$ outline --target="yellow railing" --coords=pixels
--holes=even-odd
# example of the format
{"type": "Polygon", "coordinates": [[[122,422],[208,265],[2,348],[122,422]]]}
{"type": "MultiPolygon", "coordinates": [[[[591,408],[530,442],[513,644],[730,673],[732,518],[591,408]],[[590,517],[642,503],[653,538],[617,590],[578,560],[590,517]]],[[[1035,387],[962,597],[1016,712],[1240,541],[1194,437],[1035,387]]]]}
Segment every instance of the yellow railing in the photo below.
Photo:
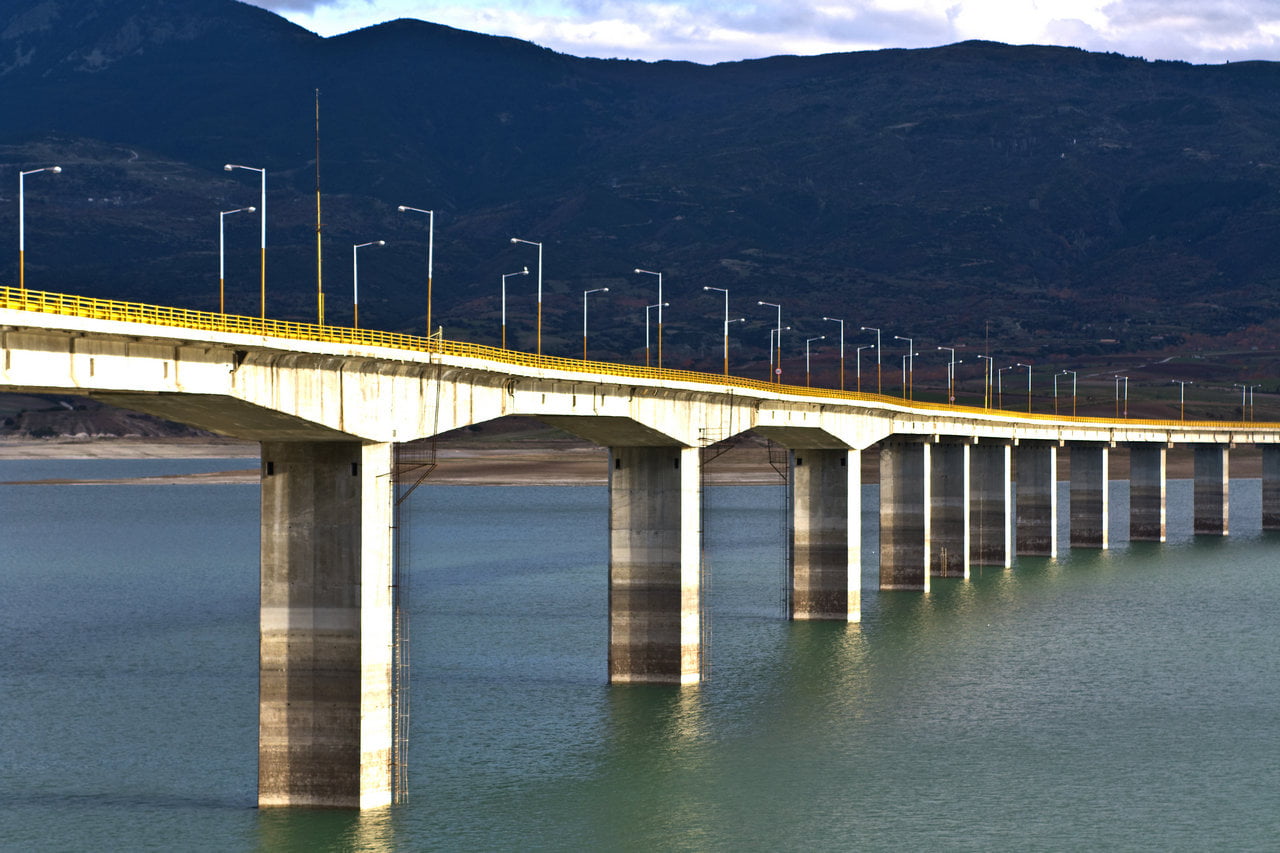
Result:
{"type": "Polygon", "coordinates": [[[908,400],[895,396],[780,384],[734,376],[540,355],[476,344],[390,332],[251,317],[6,287],[0,287],[0,308],[206,331],[253,335],[263,337],[366,346],[480,359],[507,365],[626,378],[674,381],[741,388],[821,399],[888,404],[917,410],[945,412],[960,415],[996,415],[1014,420],[1072,422],[1081,424],[1226,429],[1280,429],[1280,423],[1095,418],[1039,413],[1026,413],[908,400]]]}

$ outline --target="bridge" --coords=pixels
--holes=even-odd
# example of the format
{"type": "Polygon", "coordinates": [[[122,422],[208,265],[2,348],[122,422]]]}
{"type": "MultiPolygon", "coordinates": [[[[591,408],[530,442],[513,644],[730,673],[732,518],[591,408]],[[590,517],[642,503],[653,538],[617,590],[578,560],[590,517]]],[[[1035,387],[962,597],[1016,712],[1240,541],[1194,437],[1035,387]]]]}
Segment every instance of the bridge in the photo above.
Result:
{"type": "Polygon", "coordinates": [[[1058,551],[1058,456],[1070,456],[1069,547],[1107,548],[1109,451],[1127,447],[1131,473],[1130,528],[1132,539],[1165,541],[1166,452],[1177,445],[1195,448],[1194,524],[1196,534],[1228,534],[1229,450],[1241,445],[1262,447],[1263,528],[1280,529],[1280,423],[1118,420],[1034,414],[913,402],[880,395],[786,386],[728,376],[549,357],[445,340],[0,288],[0,390],[80,395],[261,444],[259,804],[370,808],[390,804],[396,796],[398,717],[394,535],[397,474],[404,483],[406,445],[450,430],[510,415],[529,416],[609,448],[609,678],[612,683],[696,684],[702,677],[701,469],[706,451],[750,430],[788,449],[790,616],[794,619],[857,621],[860,617],[862,452],[880,446],[880,589],[927,590],[932,577],[968,577],[972,565],[1010,566],[1015,555],[1055,556],[1058,551]]]}

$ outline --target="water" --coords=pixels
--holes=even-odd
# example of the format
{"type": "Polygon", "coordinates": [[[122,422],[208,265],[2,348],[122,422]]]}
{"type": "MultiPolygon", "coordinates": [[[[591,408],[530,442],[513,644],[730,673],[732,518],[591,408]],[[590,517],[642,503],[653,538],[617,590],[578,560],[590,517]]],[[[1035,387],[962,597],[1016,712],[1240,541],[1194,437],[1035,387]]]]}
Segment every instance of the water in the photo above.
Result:
{"type": "MultiPolygon", "coordinates": [[[[859,625],[787,623],[779,617],[781,518],[777,489],[746,487],[713,489],[706,521],[713,637],[711,679],[699,689],[606,686],[606,502],[603,488],[425,487],[413,498],[411,801],[388,813],[256,810],[257,489],[249,486],[0,486],[0,848],[19,850],[777,850],[782,849],[1273,850],[1280,835],[1280,627],[1280,537],[1259,532],[1259,481],[1232,482],[1232,536],[1224,541],[1190,537],[1190,482],[1170,482],[1170,544],[1127,543],[1124,483],[1113,485],[1112,552],[1065,551],[1060,560],[1019,559],[1013,570],[977,569],[971,582],[935,580],[931,594],[875,591],[875,516],[864,516],[863,622],[859,625]]],[[[0,479],[73,476],[85,462],[0,462],[0,479]]],[[[208,469],[201,462],[94,462],[97,476],[208,469]]]]}

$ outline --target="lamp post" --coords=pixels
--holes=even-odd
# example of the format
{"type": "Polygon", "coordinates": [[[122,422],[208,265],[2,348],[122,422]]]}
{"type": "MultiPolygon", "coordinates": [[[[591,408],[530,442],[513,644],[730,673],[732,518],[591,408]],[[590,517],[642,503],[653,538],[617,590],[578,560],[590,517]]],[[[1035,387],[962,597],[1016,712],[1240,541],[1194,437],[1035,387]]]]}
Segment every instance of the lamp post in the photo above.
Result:
{"type": "Polygon", "coordinates": [[[1180,419],[1185,421],[1185,387],[1189,384],[1193,384],[1193,381],[1187,380],[1178,380],[1174,379],[1172,382],[1180,385],[1180,419]]]}
{"type": "Polygon", "coordinates": [[[537,312],[536,325],[536,354],[541,357],[542,351],[542,328],[543,262],[543,243],[513,237],[509,239],[512,244],[521,243],[536,246],[538,250],[537,312]]]}
{"type": "Polygon", "coordinates": [[[984,408],[992,408],[992,393],[994,382],[994,359],[990,355],[978,354],[977,358],[987,361],[987,367],[984,373],[984,408]]]}
{"type": "Polygon", "coordinates": [[[904,384],[904,397],[909,400],[913,399],[913,391],[914,343],[912,338],[894,335],[894,339],[908,342],[908,365],[907,378],[904,384]]]}
{"type": "Polygon", "coordinates": [[[1125,376],[1120,378],[1124,379],[1123,392],[1123,404],[1122,413],[1124,418],[1128,419],[1128,393],[1129,377],[1125,376]]]}
{"type": "Polygon", "coordinates": [[[433,335],[432,316],[433,290],[434,217],[434,211],[403,205],[399,205],[398,212],[417,212],[427,215],[429,220],[429,231],[427,277],[427,288],[426,329],[428,339],[433,335]]]}
{"type": "Polygon", "coordinates": [[[510,277],[520,275],[528,275],[529,273],[527,266],[520,271],[502,274],[501,303],[501,348],[505,350],[507,348],[506,321],[506,280],[510,277]]]}
{"type": "Polygon", "coordinates": [[[780,346],[781,332],[791,330],[791,326],[787,326],[780,329],[770,329],[770,342],[769,346],[770,360],[770,368],[771,378],[776,377],[776,381],[780,382],[781,371],[780,352],[780,346]],[[775,346],[778,362],[775,370],[774,358],[775,353],[775,346]],[[775,345],[775,337],[777,342],[775,345]]]}
{"type": "Polygon", "coordinates": [[[781,377],[780,350],[781,332],[783,330],[781,318],[781,308],[780,304],[761,301],[757,301],[759,306],[775,307],[777,311],[776,336],[776,352],[771,349],[771,368],[776,371],[773,375],[774,381],[781,383],[781,377]],[[772,368],[776,356],[777,368],[772,368]]]}
{"type": "Polygon", "coordinates": [[[378,240],[353,245],[353,328],[359,329],[358,306],[358,249],[370,246],[384,246],[386,241],[378,240]]]}
{"type": "Polygon", "coordinates": [[[1256,419],[1256,411],[1254,405],[1254,389],[1258,387],[1262,387],[1260,384],[1249,385],[1248,391],[1249,395],[1249,407],[1250,411],[1249,416],[1249,420],[1252,421],[1256,419]]]}
{"type": "Polygon", "coordinates": [[[871,327],[861,326],[859,330],[866,331],[872,331],[876,334],[877,368],[877,394],[882,394],[881,371],[881,330],[877,328],[871,327]]]}
{"type": "Polygon", "coordinates": [[[908,389],[910,380],[909,376],[910,372],[908,367],[909,363],[913,363],[913,352],[902,355],[902,378],[904,393],[904,398],[908,389]]]}
{"type": "Polygon", "coordinates": [[[669,303],[657,303],[659,304],[647,305],[645,311],[645,339],[646,367],[651,367],[650,350],[650,310],[654,308],[658,308],[661,314],[661,307],[669,307],[669,303]]]}
{"type": "Polygon", "coordinates": [[[265,274],[266,240],[266,167],[255,167],[236,164],[226,164],[223,169],[228,172],[238,169],[256,172],[260,173],[261,185],[259,210],[260,215],[260,318],[265,320],[265,274]]]}
{"type": "Polygon", "coordinates": [[[727,288],[721,288],[708,286],[704,286],[703,291],[716,291],[724,293],[723,347],[723,375],[728,376],[728,329],[730,321],[729,318],[729,292],[727,288]]]}
{"type": "Polygon", "coordinates": [[[845,336],[844,331],[845,322],[841,319],[826,317],[822,317],[824,321],[834,322],[839,324],[840,332],[840,366],[839,373],[840,389],[845,391],[845,336]]]}
{"type": "Polygon", "coordinates": [[[1248,385],[1237,383],[1233,383],[1233,387],[1239,387],[1242,391],[1241,418],[1242,421],[1247,420],[1247,405],[1248,385]]]}
{"type": "Polygon", "coordinates": [[[19,172],[19,291],[25,291],[25,207],[24,184],[25,176],[46,171],[56,175],[61,172],[61,166],[51,166],[19,172]]]}
{"type": "Polygon", "coordinates": [[[1056,383],[1057,376],[1069,374],[1072,376],[1072,417],[1076,416],[1077,412],[1077,371],[1067,370],[1064,369],[1055,375],[1055,414],[1057,414],[1056,383]]]}
{"type": "Polygon", "coordinates": [[[950,356],[948,371],[948,403],[953,404],[955,403],[954,377],[956,361],[955,356],[955,347],[938,346],[937,350],[945,350],[949,352],[950,356]]]}
{"type": "Polygon", "coordinates": [[[1032,365],[1029,363],[1016,363],[1015,367],[1025,367],[1027,370],[1027,411],[1030,415],[1032,411],[1032,365]]]}
{"type": "Polygon", "coordinates": [[[225,216],[240,212],[255,212],[256,208],[251,206],[232,210],[219,212],[219,260],[220,264],[219,281],[219,312],[225,314],[225,245],[224,226],[225,216]]]}
{"type": "Polygon", "coordinates": [[[806,339],[805,348],[806,378],[806,387],[810,387],[811,383],[810,380],[811,376],[810,371],[810,346],[813,341],[821,340],[825,339],[825,335],[806,339]]]}
{"type": "Polygon", "coordinates": [[[1002,379],[1002,375],[1004,371],[1014,369],[1013,366],[1008,366],[997,369],[996,374],[997,384],[996,382],[997,403],[997,407],[1003,412],[1002,379]]]}
{"type": "Polygon", "coordinates": [[[657,339],[657,365],[660,370],[663,365],[663,315],[662,308],[666,306],[663,300],[662,273],[637,268],[633,271],[637,274],[647,274],[656,276],[658,290],[656,307],[658,308],[658,314],[656,335],[657,339]]]}
{"type": "Polygon", "coordinates": [[[861,378],[860,355],[862,350],[869,348],[873,348],[877,345],[872,344],[868,344],[857,347],[855,351],[856,361],[856,387],[858,392],[861,393],[861,378]]]}
{"type": "Polygon", "coordinates": [[[608,292],[609,288],[603,287],[583,291],[583,360],[587,361],[588,318],[588,296],[593,293],[601,293],[608,292]]]}

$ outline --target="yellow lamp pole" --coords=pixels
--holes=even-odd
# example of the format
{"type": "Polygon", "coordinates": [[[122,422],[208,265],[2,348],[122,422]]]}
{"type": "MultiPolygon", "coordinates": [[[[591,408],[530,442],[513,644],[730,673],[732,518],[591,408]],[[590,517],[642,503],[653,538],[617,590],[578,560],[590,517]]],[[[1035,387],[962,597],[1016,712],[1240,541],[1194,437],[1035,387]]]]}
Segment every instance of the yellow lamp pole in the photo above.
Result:
{"type": "Polygon", "coordinates": [[[27,175],[45,172],[56,174],[61,172],[61,166],[54,166],[28,170],[19,172],[19,291],[25,291],[25,205],[24,182],[27,175]]]}
{"type": "Polygon", "coordinates": [[[384,246],[386,241],[378,240],[353,245],[353,328],[359,329],[358,306],[358,250],[365,247],[372,246],[384,246]]]}
{"type": "Polygon", "coordinates": [[[256,212],[256,208],[251,206],[227,211],[219,211],[219,218],[219,313],[225,314],[225,224],[225,217],[232,214],[242,212],[256,212]]]}
{"type": "Polygon", "coordinates": [[[432,315],[433,289],[434,218],[434,211],[401,205],[397,207],[399,212],[417,212],[429,216],[429,235],[428,250],[427,283],[426,332],[429,340],[433,334],[432,315]]]}

